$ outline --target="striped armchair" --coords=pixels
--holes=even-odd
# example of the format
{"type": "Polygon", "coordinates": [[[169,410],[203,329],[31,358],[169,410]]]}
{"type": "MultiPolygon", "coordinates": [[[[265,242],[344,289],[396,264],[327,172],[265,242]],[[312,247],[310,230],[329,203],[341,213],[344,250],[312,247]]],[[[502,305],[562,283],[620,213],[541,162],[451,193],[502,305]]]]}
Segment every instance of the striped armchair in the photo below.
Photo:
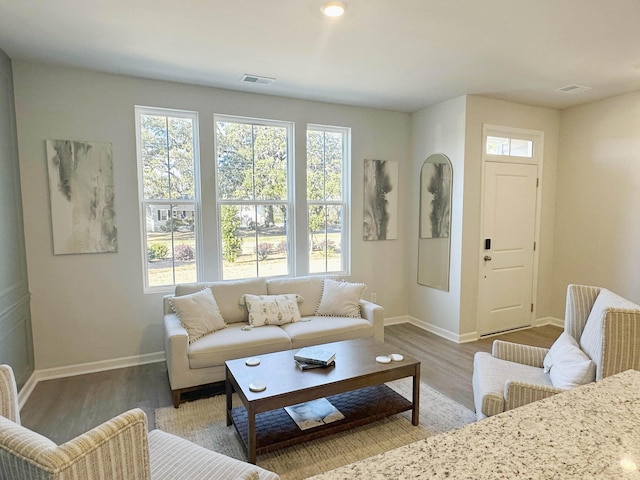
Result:
{"type": "MultiPolygon", "coordinates": [[[[579,343],[581,349],[596,365],[596,381],[619,372],[630,369],[640,370],[640,306],[633,303],[603,288],[591,286],[569,285],[567,291],[564,329],[579,343]]],[[[475,353],[472,379],[476,416],[479,420],[558,393],[564,390],[553,386],[549,376],[543,369],[543,361],[549,349],[496,340],[492,347],[492,353],[481,352],[475,353]]]]}
{"type": "Polygon", "coordinates": [[[20,421],[15,380],[11,368],[0,364],[0,479],[23,480],[195,480],[215,479],[278,480],[278,475],[258,467],[203,448],[188,441],[159,430],[148,432],[146,415],[139,409],[130,410],[59,446],[48,439],[20,425],[20,421]]]}

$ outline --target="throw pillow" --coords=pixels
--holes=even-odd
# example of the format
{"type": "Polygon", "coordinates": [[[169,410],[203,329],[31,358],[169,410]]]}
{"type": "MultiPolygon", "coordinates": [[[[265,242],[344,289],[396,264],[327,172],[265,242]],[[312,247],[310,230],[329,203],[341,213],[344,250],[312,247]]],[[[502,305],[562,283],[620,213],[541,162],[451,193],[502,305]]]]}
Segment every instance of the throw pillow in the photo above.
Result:
{"type": "Polygon", "coordinates": [[[300,321],[301,318],[297,302],[301,301],[301,297],[295,294],[273,295],[258,295],[244,294],[243,299],[247,309],[249,322],[252,327],[257,327],[267,325],[281,325],[300,321]]]}
{"type": "Polygon", "coordinates": [[[595,381],[596,370],[595,365],[587,355],[581,351],[576,340],[564,331],[551,347],[543,362],[545,372],[549,373],[551,381],[554,387],[561,388],[572,388],[595,381]]]}
{"type": "Polygon", "coordinates": [[[357,318],[361,316],[360,307],[359,302],[366,287],[366,285],[359,283],[351,283],[343,281],[338,281],[324,278],[322,295],[317,309],[315,313],[319,316],[336,316],[357,318]]]}
{"type": "Polygon", "coordinates": [[[195,293],[172,298],[170,301],[171,306],[189,335],[189,344],[208,334],[226,327],[226,323],[223,318],[212,292],[210,288],[207,288],[195,293]]]}

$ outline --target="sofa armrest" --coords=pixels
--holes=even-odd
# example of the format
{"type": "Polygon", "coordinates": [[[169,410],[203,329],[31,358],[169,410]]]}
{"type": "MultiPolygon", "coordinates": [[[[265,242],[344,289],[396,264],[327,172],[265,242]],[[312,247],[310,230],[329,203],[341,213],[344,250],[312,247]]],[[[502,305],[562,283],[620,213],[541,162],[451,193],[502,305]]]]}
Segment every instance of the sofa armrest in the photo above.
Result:
{"type": "Polygon", "coordinates": [[[188,355],[189,339],[187,330],[182,325],[176,314],[166,314],[164,317],[164,337],[165,355],[169,379],[172,390],[176,390],[190,386],[186,377],[189,367],[188,355]]]}
{"type": "Polygon", "coordinates": [[[384,341],[384,311],[383,307],[374,303],[361,299],[359,303],[362,317],[372,323],[374,330],[374,338],[382,342],[384,341]]]}
{"type": "Polygon", "coordinates": [[[543,368],[543,361],[549,349],[499,340],[494,340],[492,348],[492,356],[504,360],[527,365],[540,368],[543,368]]]}
{"type": "Polygon", "coordinates": [[[558,388],[551,386],[534,384],[512,380],[508,380],[505,384],[505,389],[504,393],[505,401],[505,411],[537,401],[565,391],[565,389],[558,388]]]}

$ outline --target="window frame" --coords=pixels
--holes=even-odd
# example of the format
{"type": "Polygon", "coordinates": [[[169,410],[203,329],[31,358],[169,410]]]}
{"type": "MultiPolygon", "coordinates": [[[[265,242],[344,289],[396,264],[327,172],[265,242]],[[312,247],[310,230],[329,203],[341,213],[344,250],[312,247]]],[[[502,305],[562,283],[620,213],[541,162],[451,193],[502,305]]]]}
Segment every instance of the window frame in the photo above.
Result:
{"type": "Polygon", "coordinates": [[[196,281],[201,281],[202,269],[202,232],[200,162],[199,122],[198,111],[182,110],[134,105],[135,115],[136,150],[138,181],[138,190],[141,248],[141,256],[143,268],[143,293],[174,292],[176,284],[175,263],[172,268],[173,284],[149,286],[149,276],[147,244],[148,240],[146,224],[146,211],[148,206],[154,206],[167,207],[167,218],[174,218],[174,211],[184,205],[194,206],[194,230],[196,281]],[[192,120],[193,136],[193,165],[194,199],[146,199],[144,192],[144,176],[141,135],[141,119],[143,115],[179,118],[186,118],[192,120]]]}
{"type": "MultiPolygon", "coordinates": [[[[331,206],[342,206],[343,212],[341,238],[341,270],[337,271],[311,272],[310,257],[308,264],[308,275],[328,275],[326,274],[350,276],[351,258],[351,143],[351,127],[343,127],[308,123],[306,128],[305,139],[306,139],[309,131],[338,133],[342,134],[343,139],[342,144],[342,165],[341,192],[342,196],[341,200],[310,200],[307,192],[306,199],[307,231],[306,236],[309,243],[311,234],[308,220],[309,210],[312,205],[331,206]]],[[[308,172],[308,146],[305,150],[305,171],[308,172]]],[[[311,252],[311,245],[308,243],[308,251],[311,252]]]]}
{"type": "MultiPolygon", "coordinates": [[[[250,206],[269,205],[280,205],[285,204],[287,209],[287,226],[286,230],[287,248],[287,273],[283,275],[259,276],[264,278],[287,277],[296,277],[296,225],[295,166],[296,162],[295,153],[295,122],[224,114],[213,114],[214,163],[216,232],[218,248],[217,256],[218,272],[218,278],[223,281],[240,280],[235,278],[225,279],[224,274],[224,267],[221,206],[226,205],[246,205],[250,206]],[[279,200],[251,199],[222,199],[219,184],[218,147],[217,126],[218,122],[235,123],[246,125],[285,128],[287,137],[287,152],[286,182],[287,194],[286,199],[279,200]]],[[[245,278],[259,278],[255,276],[245,278]]]]}

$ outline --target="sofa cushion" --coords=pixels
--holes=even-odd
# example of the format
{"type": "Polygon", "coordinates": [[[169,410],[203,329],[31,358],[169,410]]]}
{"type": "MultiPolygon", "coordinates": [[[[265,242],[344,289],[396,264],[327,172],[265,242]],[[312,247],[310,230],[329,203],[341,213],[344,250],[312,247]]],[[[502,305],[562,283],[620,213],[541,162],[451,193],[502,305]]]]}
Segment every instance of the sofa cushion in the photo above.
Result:
{"type": "Polygon", "coordinates": [[[225,328],[226,324],[221,314],[212,292],[208,287],[202,290],[192,294],[175,297],[170,300],[170,304],[189,335],[189,344],[212,332],[225,328]]]}
{"type": "Polygon", "coordinates": [[[216,366],[222,366],[226,360],[258,355],[275,351],[291,349],[291,340],[285,331],[279,326],[269,325],[258,328],[251,328],[245,323],[229,324],[227,328],[205,336],[189,346],[188,355],[190,368],[195,369],[216,366]]]}
{"type": "Polygon", "coordinates": [[[299,308],[301,316],[309,316],[314,315],[321,298],[324,277],[318,276],[304,276],[306,277],[286,278],[274,278],[267,281],[268,294],[298,294],[303,298],[303,302],[299,304],[299,308]]]}
{"type": "Polygon", "coordinates": [[[279,327],[288,334],[291,339],[292,348],[298,348],[337,341],[361,338],[373,337],[373,325],[368,321],[362,318],[336,317],[315,316],[313,317],[304,317],[301,322],[287,324],[279,327]]]}
{"type": "Polygon", "coordinates": [[[543,363],[545,372],[549,373],[550,378],[554,387],[561,388],[572,388],[595,381],[595,365],[587,355],[581,351],[576,340],[567,333],[563,332],[551,347],[544,359],[543,363]]]}
{"type": "Polygon", "coordinates": [[[257,295],[246,294],[242,297],[247,309],[249,322],[252,327],[258,327],[266,325],[281,325],[299,321],[301,317],[298,306],[298,302],[303,300],[301,296],[294,294],[272,295],[257,295]]]}
{"type": "Polygon", "coordinates": [[[205,287],[211,288],[218,305],[223,318],[227,323],[246,322],[248,318],[247,310],[244,306],[240,304],[240,298],[243,294],[247,294],[263,295],[267,294],[266,280],[263,278],[255,278],[242,280],[207,283],[201,283],[177,285],[175,291],[175,295],[179,296],[196,292],[205,287]]]}

